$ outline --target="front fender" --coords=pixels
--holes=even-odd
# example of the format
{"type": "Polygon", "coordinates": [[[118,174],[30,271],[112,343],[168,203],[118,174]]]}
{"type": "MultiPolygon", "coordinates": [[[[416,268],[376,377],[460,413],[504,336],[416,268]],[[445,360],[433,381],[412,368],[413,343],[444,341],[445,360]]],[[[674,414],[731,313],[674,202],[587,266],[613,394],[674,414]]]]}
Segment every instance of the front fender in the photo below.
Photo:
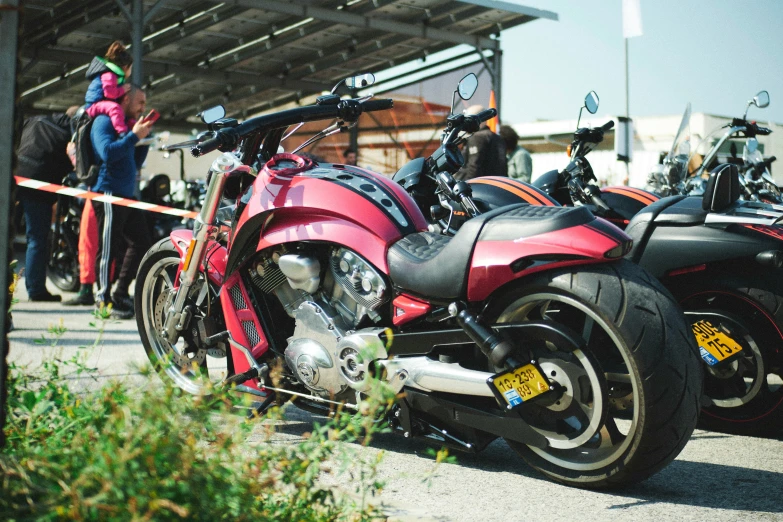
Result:
{"type": "MultiPolygon", "coordinates": [[[[211,282],[218,285],[222,285],[225,276],[228,253],[225,247],[216,241],[210,240],[207,245],[206,256],[207,276],[211,282]]],[[[184,229],[179,229],[171,232],[170,239],[180,256],[180,271],[189,246],[193,238],[193,234],[192,230],[184,229]]]]}

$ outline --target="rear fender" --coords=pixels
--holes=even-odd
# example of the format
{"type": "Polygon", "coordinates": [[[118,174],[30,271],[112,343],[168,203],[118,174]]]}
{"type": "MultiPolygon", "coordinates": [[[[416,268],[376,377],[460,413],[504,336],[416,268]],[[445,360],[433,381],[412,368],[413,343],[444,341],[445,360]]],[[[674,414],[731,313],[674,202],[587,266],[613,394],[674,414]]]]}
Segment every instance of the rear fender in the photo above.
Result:
{"type": "Polygon", "coordinates": [[[614,215],[608,217],[608,220],[614,224],[623,228],[627,225],[630,220],[634,216],[645,207],[659,200],[660,197],[652,193],[643,190],[625,186],[619,186],[617,187],[606,187],[601,189],[601,198],[612,210],[614,215]]]}
{"type": "Polygon", "coordinates": [[[752,270],[754,256],[762,252],[783,250],[783,233],[779,238],[755,231],[752,224],[733,224],[726,228],[720,228],[702,225],[684,226],[657,226],[650,235],[637,263],[657,278],[661,278],[687,267],[712,266],[719,263],[745,259],[749,261],[746,268],[752,270]]]}
{"type": "MultiPolygon", "coordinates": [[[[215,241],[210,240],[207,245],[206,253],[205,257],[207,262],[207,274],[210,281],[218,285],[222,285],[226,269],[227,255],[228,253],[225,247],[215,241]]],[[[188,247],[193,237],[193,231],[186,229],[179,229],[171,232],[170,239],[180,256],[180,265],[177,276],[177,280],[179,280],[179,271],[181,271],[188,247]]]]}
{"type": "Polygon", "coordinates": [[[538,235],[506,241],[479,241],[474,249],[468,281],[468,301],[473,302],[486,300],[495,290],[512,281],[534,273],[566,266],[610,262],[624,255],[629,250],[632,243],[630,237],[601,219],[596,219],[588,223],[538,235]]]}

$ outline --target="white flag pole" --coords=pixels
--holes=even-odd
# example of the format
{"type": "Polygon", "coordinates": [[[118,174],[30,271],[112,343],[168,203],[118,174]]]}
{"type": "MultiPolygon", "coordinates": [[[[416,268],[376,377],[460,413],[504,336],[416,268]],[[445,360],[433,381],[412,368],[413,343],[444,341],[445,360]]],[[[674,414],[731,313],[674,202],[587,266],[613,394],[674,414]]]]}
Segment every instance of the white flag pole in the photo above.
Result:
{"type": "MultiPolygon", "coordinates": [[[[629,59],[628,42],[629,38],[643,35],[642,26],[640,4],[640,0],[622,0],[623,33],[624,39],[625,81],[625,92],[626,102],[625,119],[626,117],[625,134],[622,138],[626,140],[627,159],[624,161],[626,165],[626,174],[625,185],[629,184],[630,178],[630,164],[631,151],[633,146],[632,125],[630,119],[629,69],[629,59]]],[[[615,140],[618,137],[616,133],[615,140]]]]}

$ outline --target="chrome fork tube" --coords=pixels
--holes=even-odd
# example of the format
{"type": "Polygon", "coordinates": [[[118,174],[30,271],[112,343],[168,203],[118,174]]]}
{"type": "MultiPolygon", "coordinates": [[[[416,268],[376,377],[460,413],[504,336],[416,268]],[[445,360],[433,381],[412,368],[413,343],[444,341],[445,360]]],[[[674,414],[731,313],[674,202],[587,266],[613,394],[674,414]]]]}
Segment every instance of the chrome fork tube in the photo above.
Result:
{"type": "Polygon", "coordinates": [[[231,155],[224,154],[214,162],[211,170],[212,174],[205,198],[204,205],[195,220],[193,239],[186,255],[186,265],[180,274],[180,284],[170,308],[168,309],[162,332],[170,343],[175,343],[180,333],[187,325],[189,315],[183,312],[184,306],[190,290],[198,276],[199,269],[202,264],[208,239],[216,232],[215,220],[225,184],[235,165],[236,158],[231,155]]]}

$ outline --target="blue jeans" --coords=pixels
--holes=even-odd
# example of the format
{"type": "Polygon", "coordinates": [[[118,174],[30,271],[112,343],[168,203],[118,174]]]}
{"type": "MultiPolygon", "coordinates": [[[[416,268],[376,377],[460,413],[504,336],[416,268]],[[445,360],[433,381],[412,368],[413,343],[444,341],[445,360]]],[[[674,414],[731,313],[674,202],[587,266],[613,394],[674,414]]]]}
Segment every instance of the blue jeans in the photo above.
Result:
{"type": "Polygon", "coordinates": [[[23,198],[21,202],[23,206],[26,228],[27,246],[25,268],[25,280],[28,296],[40,296],[47,293],[46,286],[46,279],[49,251],[48,239],[50,231],[52,216],[52,204],[31,199],[23,198]]]}

